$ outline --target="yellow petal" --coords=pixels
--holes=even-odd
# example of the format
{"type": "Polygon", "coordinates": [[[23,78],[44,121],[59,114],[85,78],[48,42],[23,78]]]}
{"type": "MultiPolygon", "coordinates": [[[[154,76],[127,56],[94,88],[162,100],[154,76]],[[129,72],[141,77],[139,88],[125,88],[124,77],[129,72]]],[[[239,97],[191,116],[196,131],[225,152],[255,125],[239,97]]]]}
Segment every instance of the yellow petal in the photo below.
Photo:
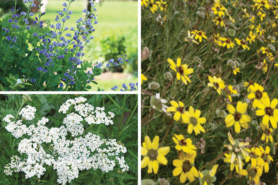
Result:
{"type": "Polygon", "coordinates": [[[171,66],[176,67],[176,66],[173,60],[169,58],[167,60],[170,64],[171,66]]]}
{"type": "Polygon", "coordinates": [[[178,108],[179,106],[177,102],[172,100],[171,102],[170,100],[170,104],[175,107],[178,108]]]}
{"type": "Polygon", "coordinates": [[[180,80],[181,76],[179,72],[177,72],[177,80],[180,80]]]}
{"type": "Polygon", "coordinates": [[[277,107],[278,101],[276,98],[272,100],[270,107],[273,109],[275,109],[276,105],[277,107]]]}
{"type": "Polygon", "coordinates": [[[206,123],[206,118],[202,117],[203,118],[198,118],[197,121],[198,123],[202,124],[206,123]]]}
{"type": "Polygon", "coordinates": [[[146,147],[148,150],[152,149],[152,144],[150,139],[149,136],[145,136],[145,141],[146,147]]]}
{"type": "Polygon", "coordinates": [[[235,109],[231,104],[227,104],[227,110],[228,110],[230,114],[235,114],[235,109]]]}
{"type": "Polygon", "coordinates": [[[235,131],[236,133],[240,133],[241,127],[238,121],[236,121],[235,124],[235,131]]]}
{"type": "Polygon", "coordinates": [[[173,172],[173,176],[179,176],[177,175],[181,174],[182,170],[182,167],[178,167],[174,169],[173,172]]]}
{"type": "Polygon", "coordinates": [[[162,164],[165,165],[167,165],[168,162],[164,155],[158,155],[157,157],[157,161],[162,164]]]}
{"type": "Polygon", "coordinates": [[[201,111],[196,109],[195,112],[195,118],[199,118],[201,114],[201,111]]]}
{"type": "Polygon", "coordinates": [[[188,125],[188,130],[187,130],[189,134],[191,134],[193,130],[193,125],[191,124],[188,125]]]}
{"type": "Polygon", "coordinates": [[[152,161],[152,167],[155,175],[156,174],[157,174],[159,167],[158,161],[157,160],[153,160],[155,161],[152,161]]]}
{"type": "Polygon", "coordinates": [[[277,123],[275,119],[273,119],[275,118],[271,116],[270,119],[271,124],[274,130],[275,129],[277,128],[277,123]]]}
{"type": "Polygon", "coordinates": [[[174,120],[177,121],[179,121],[181,116],[181,113],[178,111],[177,111],[174,116],[174,120]]]}
{"type": "Polygon", "coordinates": [[[170,147],[162,147],[157,150],[157,151],[159,155],[167,155],[169,153],[170,149],[170,147]]]}
{"type": "Polygon", "coordinates": [[[180,176],[180,181],[181,183],[185,183],[185,182],[187,178],[186,174],[183,172],[182,172],[180,176]]]}
{"type": "Polygon", "coordinates": [[[155,136],[155,138],[153,140],[152,145],[152,149],[157,150],[159,143],[159,136],[155,136]]]}
{"type": "Polygon", "coordinates": [[[228,134],[228,138],[231,144],[234,145],[235,145],[235,141],[232,137],[229,131],[228,134]]]}
{"type": "Polygon", "coordinates": [[[270,115],[264,115],[262,122],[263,124],[268,125],[270,117],[268,116],[270,115]]]}
{"type": "Polygon", "coordinates": [[[257,110],[256,113],[257,116],[261,116],[265,115],[265,110],[257,110]]]}
{"type": "Polygon", "coordinates": [[[146,148],[141,146],[141,155],[144,155],[142,156],[147,155],[148,151],[146,148]]]}
{"type": "Polygon", "coordinates": [[[177,67],[180,67],[181,65],[181,58],[177,58],[177,67]]]}
{"type": "Polygon", "coordinates": [[[246,103],[242,103],[240,100],[237,104],[236,110],[238,110],[236,111],[242,114],[244,114],[246,111],[248,104],[246,103]]]}
{"type": "Polygon", "coordinates": [[[141,162],[141,168],[145,168],[149,162],[149,158],[147,155],[146,158],[145,156],[141,162]]]}
{"type": "Polygon", "coordinates": [[[183,166],[183,162],[181,160],[177,159],[176,159],[174,160],[173,161],[173,165],[176,167],[182,167],[183,166]]]}

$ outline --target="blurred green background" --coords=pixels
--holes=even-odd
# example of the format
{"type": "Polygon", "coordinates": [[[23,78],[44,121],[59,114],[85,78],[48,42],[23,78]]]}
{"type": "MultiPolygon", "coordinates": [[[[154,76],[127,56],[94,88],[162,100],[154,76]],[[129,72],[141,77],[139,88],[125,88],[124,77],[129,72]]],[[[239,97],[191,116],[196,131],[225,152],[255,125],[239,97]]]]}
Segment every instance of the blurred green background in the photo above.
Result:
{"type": "MultiPolygon", "coordinates": [[[[91,91],[95,91],[99,88],[105,90],[109,90],[116,85],[121,87],[123,83],[127,84],[131,82],[134,83],[138,82],[138,14],[138,1],[102,1],[97,6],[98,20],[97,18],[98,23],[94,27],[96,31],[91,35],[95,38],[84,48],[85,56],[81,60],[92,62],[92,67],[98,62],[107,63],[110,58],[114,58],[115,60],[123,55],[127,55],[128,62],[124,65],[120,67],[112,67],[102,73],[102,75],[96,78],[98,85],[91,83],[92,87],[91,91]]],[[[67,1],[59,0],[49,0],[46,9],[46,14],[42,18],[45,24],[49,20],[51,24],[56,24],[55,18],[58,11],[63,9],[62,4],[67,1]]],[[[70,9],[73,13],[65,25],[67,27],[76,27],[76,19],[83,18],[84,0],[80,0],[72,3],[70,9]]],[[[0,20],[5,16],[9,16],[10,12],[4,12],[3,7],[3,0],[0,4],[0,20]]],[[[35,14],[37,17],[38,13],[35,14]]]]}

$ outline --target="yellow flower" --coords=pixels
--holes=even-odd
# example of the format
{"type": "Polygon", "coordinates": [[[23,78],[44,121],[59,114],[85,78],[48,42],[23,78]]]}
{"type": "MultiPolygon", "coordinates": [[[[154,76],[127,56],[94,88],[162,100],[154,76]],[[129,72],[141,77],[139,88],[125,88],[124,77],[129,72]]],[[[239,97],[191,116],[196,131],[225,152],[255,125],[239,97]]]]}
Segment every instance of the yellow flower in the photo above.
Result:
{"type": "Polygon", "coordinates": [[[185,119],[185,114],[184,116],[185,108],[184,103],[179,101],[178,100],[178,104],[176,101],[170,101],[170,103],[172,106],[171,105],[168,109],[167,107],[167,112],[175,112],[174,116],[174,120],[177,121],[179,121],[181,118],[181,116],[184,121],[185,119]]]}
{"type": "Polygon", "coordinates": [[[236,38],[235,41],[236,39],[237,44],[242,46],[244,50],[245,49],[251,50],[250,49],[247,45],[247,41],[246,43],[245,39],[242,39],[240,40],[236,38]]]}
{"type": "Polygon", "coordinates": [[[267,14],[262,13],[264,12],[259,11],[257,15],[260,17],[261,21],[263,21],[263,20],[266,15],[267,14]]]}
{"type": "Polygon", "coordinates": [[[262,69],[265,74],[267,72],[268,66],[265,59],[264,58],[263,65],[263,69],[262,69]]]}
{"type": "Polygon", "coordinates": [[[141,83],[142,85],[143,81],[147,81],[147,79],[144,74],[141,74],[141,83]]]}
{"type": "Polygon", "coordinates": [[[199,42],[202,42],[202,38],[208,39],[207,38],[204,32],[202,31],[195,30],[190,32],[193,34],[195,34],[195,39],[199,39],[199,42]]]}
{"type": "Polygon", "coordinates": [[[275,98],[270,102],[270,100],[268,96],[266,98],[262,100],[262,103],[257,106],[260,109],[256,111],[256,115],[259,116],[263,116],[262,123],[266,125],[268,125],[270,120],[271,126],[275,129],[277,128],[278,116],[278,109],[275,109],[277,104],[278,104],[278,100],[275,98]]]}
{"type": "Polygon", "coordinates": [[[252,147],[251,150],[247,149],[249,153],[249,156],[245,159],[247,163],[248,162],[251,160],[251,167],[254,168],[258,165],[257,161],[260,161],[257,159],[261,156],[261,152],[259,148],[252,147]]]}
{"type": "Polygon", "coordinates": [[[166,11],[167,7],[167,3],[162,0],[155,2],[157,3],[159,7],[162,12],[165,11],[166,11]]]}
{"type": "Polygon", "coordinates": [[[187,42],[192,43],[192,42],[198,44],[200,44],[195,40],[194,39],[195,34],[191,35],[189,30],[188,32],[188,38],[187,36],[184,40],[187,42]]]}
{"type": "Polygon", "coordinates": [[[225,123],[227,127],[230,127],[234,125],[236,134],[237,133],[240,133],[241,127],[241,126],[247,129],[248,127],[248,122],[252,121],[250,116],[245,114],[245,113],[247,109],[248,104],[246,103],[242,103],[240,100],[237,104],[236,109],[231,104],[227,104],[227,110],[228,110],[230,114],[227,115],[225,119],[225,123]]]}
{"type": "Polygon", "coordinates": [[[141,168],[145,168],[148,164],[148,173],[152,173],[153,171],[156,175],[159,169],[159,164],[166,165],[167,165],[168,162],[166,158],[165,157],[169,152],[170,151],[170,147],[162,147],[158,148],[159,144],[159,137],[157,136],[155,136],[152,143],[148,135],[145,137],[145,141],[141,147],[141,155],[144,156],[143,160],[141,162],[141,168]]]}
{"type": "Polygon", "coordinates": [[[212,8],[212,12],[213,10],[214,14],[218,14],[219,17],[223,16],[226,14],[224,12],[226,9],[224,6],[217,2],[215,3],[214,4],[212,8]]]}
{"type": "Polygon", "coordinates": [[[262,7],[264,7],[268,9],[270,8],[270,4],[269,4],[268,0],[254,0],[255,4],[255,8],[256,6],[258,10],[259,9],[262,7]]]}
{"type": "Polygon", "coordinates": [[[250,43],[251,45],[253,41],[254,43],[255,41],[256,35],[253,35],[252,31],[250,31],[249,34],[249,36],[247,36],[246,41],[250,43]]]}
{"type": "Polygon", "coordinates": [[[272,135],[270,134],[274,131],[273,130],[271,127],[269,130],[269,125],[265,125],[261,123],[260,125],[263,131],[263,136],[262,134],[261,140],[266,142],[267,144],[269,139],[272,144],[274,140],[272,135]]]}
{"type": "Polygon", "coordinates": [[[200,117],[201,113],[201,111],[196,109],[194,113],[194,109],[191,105],[189,108],[189,111],[185,111],[184,114],[185,116],[183,120],[183,123],[189,124],[187,132],[190,134],[191,134],[194,129],[195,134],[197,135],[201,132],[205,133],[205,131],[203,127],[200,125],[206,123],[206,118],[202,117],[200,117]]]}
{"type": "Polygon", "coordinates": [[[254,108],[258,107],[258,105],[262,103],[262,100],[266,98],[267,97],[268,97],[267,93],[262,91],[264,91],[264,88],[256,83],[253,84],[255,85],[250,85],[249,88],[251,89],[251,93],[249,94],[248,94],[247,98],[251,100],[253,100],[252,107],[254,108]]]}
{"type": "Polygon", "coordinates": [[[237,67],[236,66],[233,70],[233,74],[236,75],[238,74],[236,73],[240,73],[240,69],[237,67]]]}
{"type": "Polygon", "coordinates": [[[220,46],[225,47],[227,46],[228,50],[230,48],[233,48],[235,45],[230,38],[221,37],[219,38],[222,42],[222,45],[220,46]]]}
{"type": "Polygon", "coordinates": [[[251,90],[250,86],[255,84],[254,83],[253,81],[248,81],[250,82],[244,82],[243,86],[247,87],[247,92],[250,92],[251,90]]]}
{"type": "Polygon", "coordinates": [[[231,144],[232,145],[225,145],[225,147],[227,147],[231,153],[231,158],[230,163],[233,164],[234,164],[236,159],[238,160],[237,162],[239,170],[240,168],[241,170],[243,166],[242,157],[245,159],[249,156],[249,154],[248,150],[244,147],[249,145],[249,142],[239,142],[238,140],[234,140],[231,135],[229,131],[228,133],[228,138],[231,144]],[[241,152],[242,155],[241,156],[240,153],[241,152]]]}
{"type": "Polygon", "coordinates": [[[248,171],[243,169],[239,171],[239,174],[243,176],[247,176],[248,174],[249,180],[254,180],[256,184],[259,184],[261,175],[262,175],[262,169],[260,167],[256,167],[254,168],[249,168],[249,170],[248,171]]]}
{"type": "MultiPolygon", "coordinates": [[[[233,162],[231,162],[232,160],[232,154],[228,153],[229,154],[225,154],[224,162],[229,163],[230,163],[230,170],[233,171],[235,169],[238,174],[239,171],[239,160],[237,158],[233,160],[233,162]]],[[[241,164],[243,167],[243,162],[241,160],[240,158],[241,164]]]]}
{"type": "Polygon", "coordinates": [[[224,28],[225,24],[222,18],[220,17],[215,17],[217,18],[213,19],[213,21],[218,27],[219,23],[222,28],[223,26],[224,28]]]}
{"type": "Polygon", "coordinates": [[[149,7],[149,8],[153,14],[155,12],[158,10],[158,5],[153,1],[155,0],[146,0],[147,5],[144,6],[149,7]]]}
{"type": "Polygon", "coordinates": [[[187,80],[190,84],[191,82],[187,75],[189,75],[193,73],[194,72],[193,68],[188,68],[188,65],[186,64],[181,65],[181,58],[178,58],[177,61],[177,66],[172,59],[168,58],[167,60],[170,64],[170,68],[176,72],[177,74],[177,80],[178,80],[182,79],[183,83],[187,85],[187,80]]]}
{"type": "Polygon", "coordinates": [[[278,67],[278,63],[276,64],[274,65],[278,67]]]}
{"type": "Polygon", "coordinates": [[[148,3],[148,0],[141,0],[141,6],[143,6],[147,7],[148,3]]]}
{"type": "Polygon", "coordinates": [[[225,88],[225,86],[224,82],[221,78],[217,78],[216,76],[211,77],[210,75],[208,78],[210,82],[209,84],[208,82],[208,86],[210,87],[214,87],[214,90],[215,88],[220,96],[221,94],[221,90],[225,88]]]}
{"type": "Polygon", "coordinates": [[[256,32],[260,34],[261,35],[262,35],[266,32],[265,31],[261,26],[259,23],[258,26],[256,28],[256,32]]]}
{"type": "Polygon", "coordinates": [[[269,154],[270,153],[270,149],[267,145],[265,151],[260,145],[261,155],[261,157],[262,159],[259,164],[260,167],[264,168],[264,170],[267,174],[269,170],[269,163],[274,160],[273,159],[269,154]]]}
{"type": "Polygon", "coordinates": [[[173,171],[173,176],[177,176],[180,175],[180,181],[181,183],[185,183],[187,179],[191,182],[195,181],[195,177],[198,177],[199,175],[198,171],[196,169],[188,160],[184,160],[176,159],[173,161],[173,165],[176,167],[173,171]]]}
{"type": "Polygon", "coordinates": [[[235,91],[231,85],[227,86],[225,88],[226,95],[227,94],[230,101],[231,103],[232,101],[231,95],[236,94],[238,93],[236,89],[235,91]]]}
{"type": "Polygon", "coordinates": [[[179,151],[181,150],[186,153],[192,154],[196,154],[196,148],[193,144],[192,146],[192,140],[189,138],[185,139],[183,135],[176,135],[175,133],[173,138],[172,136],[173,141],[175,142],[176,146],[175,148],[179,151]]]}

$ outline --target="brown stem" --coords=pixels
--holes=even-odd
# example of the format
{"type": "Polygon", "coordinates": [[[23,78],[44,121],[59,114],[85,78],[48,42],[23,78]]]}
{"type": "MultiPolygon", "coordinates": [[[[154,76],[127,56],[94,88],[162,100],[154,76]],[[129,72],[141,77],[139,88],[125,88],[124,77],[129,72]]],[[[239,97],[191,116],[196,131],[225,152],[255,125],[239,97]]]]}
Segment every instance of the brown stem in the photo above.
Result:
{"type": "Polygon", "coordinates": [[[170,85],[176,77],[175,75],[173,78],[168,84],[162,96],[161,97],[162,99],[165,94],[170,85]]]}
{"type": "Polygon", "coordinates": [[[224,152],[217,157],[213,160],[202,167],[201,167],[199,171],[203,171],[201,170],[203,169],[207,166],[213,163],[223,156],[225,154],[230,152],[228,151],[226,151],[224,152]]]}
{"type": "Polygon", "coordinates": [[[266,82],[269,78],[269,76],[270,72],[275,60],[276,60],[276,59],[278,55],[277,53],[273,60],[269,69],[266,79],[262,84],[263,84],[263,88],[264,87],[266,82]]]}
{"type": "Polygon", "coordinates": [[[172,125],[174,122],[174,121],[173,119],[170,125],[167,130],[166,134],[165,134],[163,139],[162,140],[160,144],[162,144],[168,134],[169,131],[172,126],[172,125]]]}
{"type": "Polygon", "coordinates": [[[209,93],[212,91],[212,87],[205,95],[197,109],[199,109],[204,102],[209,93]]]}
{"type": "Polygon", "coordinates": [[[153,116],[151,114],[155,113],[154,112],[153,108],[145,117],[141,122],[141,125],[149,116],[153,116]]]}

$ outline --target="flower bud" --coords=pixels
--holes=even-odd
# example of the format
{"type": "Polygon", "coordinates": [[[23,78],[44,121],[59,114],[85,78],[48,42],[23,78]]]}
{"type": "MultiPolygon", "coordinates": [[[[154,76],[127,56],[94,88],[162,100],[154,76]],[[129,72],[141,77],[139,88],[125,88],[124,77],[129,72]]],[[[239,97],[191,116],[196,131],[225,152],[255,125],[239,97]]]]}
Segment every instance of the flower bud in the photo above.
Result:
{"type": "Polygon", "coordinates": [[[228,29],[228,34],[233,37],[234,36],[236,35],[236,31],[233,29],[228,29]]]}
{"type": "Polygon", "coordinates": [[[152,82],[151,82],[148,84],[148,88],[154,90],[160,88],[160,84],[154,81],[152,82]]]}
{"type": "Polygon", "coordinates": [[[164,73],[164,78],[167,80],[172,80],[173,78],[172,73],[171,72],[168,72],[164,73]]]}

